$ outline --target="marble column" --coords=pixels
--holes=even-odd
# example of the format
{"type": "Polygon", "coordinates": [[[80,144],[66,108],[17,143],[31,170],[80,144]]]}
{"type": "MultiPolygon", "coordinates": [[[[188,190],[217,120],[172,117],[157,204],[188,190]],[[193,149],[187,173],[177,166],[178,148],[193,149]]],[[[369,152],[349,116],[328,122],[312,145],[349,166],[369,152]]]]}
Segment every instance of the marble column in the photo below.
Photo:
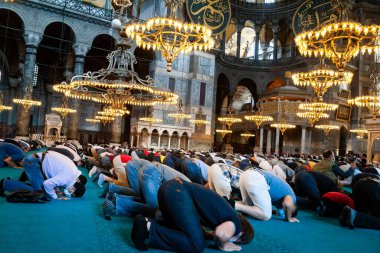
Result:
{"type": "Polygon", "coordinates": [[[133,147],[134,135],[134,133],[131,133],[130,140],[130,146],[133,147]]]}
{"type": "Polygon", "coordinates": [[[171,147],[171,137],[169,134],[168,141],[168,149],[172,148],[171,147]]]}
{"type": "Polygon", "coordinates": [[[136,148],[137,147],[139,147],[140,135],[139,133],[137,136],[136,148]]]}
{"type": "MultiPolygon", "coordinates": [[[[12,126],[14,121],[13,118],[14,120],[14,112],[10,111],[8,111],[7,114],[7,124],[8,126],[12,126]]],[[[12,102],[12,100],[15,96],[15,89],[14,87],[10,87],[8,90],[9,94],[9,100],[8,104],[11,104],[12,102]]]]}
{"type": "Polygon", "coordinates": [[[243,27],[243,25],[238,22],[236,25],[237,39],[237,43],[236,58],[240,58],[241,46],[241,34],[243,27]]]}
{"type": "Polygon", "coordinates": [[[161,146],[161,135],[158,135],[158,148],[162,147],[161,146]]]}
{"type": "Polygon", "coordinates": [[[181,149],[181,138],[179,136],[178,141],[178,149],[181,149]]]}
{"type": "Polygon", "coordinates": [[[259,149],[259,153],[263,154],[263,149],[264,133],[264,129],[261,125],[260,130],[260,136],[259,149]]]}
{"type": "Polygon", "coordinates": [[[279,154],[279,150],[280,138],[280,133],[281,135],[279,128],[276,128],[276,134],[275,149],[275,153],[278,154],[279,154]]]}
{"type": "Polygon", "coordinates": [[[267,131],[267,143],[266,150],[266,154],[269,154],[267,155],[271,154],[271,150],[272,138],[272,130],[269,128],[267,131]]]}
{"type": "MultiPolygon", "coordinates": [[[[90,48],[90,47],[84,44],[76,43],[73,46],[74,52],[75,50],[75,55],[74,76],[81,75],[83,74],[84,68],[85,57],[90,48]]],[[[78,137],[78,130],[80,122],[80,100],[74,99],[72,104],[72,108],[77,110],[77,113],[75,113],[69,116],[69,125],[68,130],[69,130],[67,135],[68,139],[77,139],[78,137]]]]}
{"type": "MultiPolygon", "coordinates": [[[[25,49],[25,54],[23,74],[22,84],[21,84],[19,96],[21,98],[26,94],[25,87],[31,86],[33,82],[34,73],[36,61],[36,55],[39,43],[42,39],[42,34],[29,31],[24,32],[24,39],[26,48],[25,49]]],[[[25,111],[23,107],[19,105],[18,115],[16,129],[16,136],[29,136],[30,111],[25,111]]]]}
{"type": "Polygon", "coordinates": [[[277,47],[278,36],[279,28],[279,24],[278,26],[277,24],[272,26],[273,36],[273,60],[276,61],[277,61],[278,46],[277,47]]]}
{"type": "Polygon", "coordinates": [[[187,144],[187,148],[189,151],[190,148],[191,138],[188,138],[187,144]]]}
{"type": "Polygon", "coordinates": [[[114,143],[120,143],[121,141],[121,129],[122,117],[116,117],[114,121],[112,122],[111,129],[111,142],[114,143]]]}
{"type": "Polygon", "coordinates": [[[301,126],[302,130],[301,134],[301,138],[300,153],[301,155],[305,153],[305,149],[306,135],[306,128],[305,126],[301,126]]]}
{"type": "Polygon", "coordinates": [[[309,135],[308,133],[307,145],[306,152],[308,152],[308,154],[312,154],[312,128],[308,128],[308,131],[309,135]]]}
{"type": "Polygon", "coordinates": [[[254,60],[257,61],[259,60],[259,49],[260,37],[261,25],[257,24],[256,23],[254,27],[255,33],[255,45],[254,56],[254,60]]]}

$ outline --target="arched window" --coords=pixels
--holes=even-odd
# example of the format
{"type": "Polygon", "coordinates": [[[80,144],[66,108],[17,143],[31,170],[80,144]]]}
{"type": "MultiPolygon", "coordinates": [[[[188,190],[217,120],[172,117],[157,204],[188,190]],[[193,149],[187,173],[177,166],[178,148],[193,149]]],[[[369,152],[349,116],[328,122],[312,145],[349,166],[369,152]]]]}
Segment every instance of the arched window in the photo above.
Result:
{"type": "MultiPolygon", "coordinates": [[[[249,58],[253,59],[254,58],[255,46],[255,30],[251,27],[245,26],[242,30],[241,35],[240,54],[240,58],[249,58]]],[[[226,43],[225,52],[226,55],[236,56],[237,48],[237,32],[234,32],[233,34],[226,43]]],[[[259,46],[259,51],[260,49],[260,44],[259,46]]]]}

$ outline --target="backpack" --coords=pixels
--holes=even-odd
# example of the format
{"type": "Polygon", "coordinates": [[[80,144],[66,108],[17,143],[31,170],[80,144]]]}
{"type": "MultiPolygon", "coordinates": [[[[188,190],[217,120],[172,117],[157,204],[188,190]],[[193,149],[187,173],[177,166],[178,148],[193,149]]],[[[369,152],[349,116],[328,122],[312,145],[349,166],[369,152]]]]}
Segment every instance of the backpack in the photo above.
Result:
{"type": "Polygon", "coordinates": [[[18,190],[8,195],[6,199],[8,202],[15,203],[44,203],[49,201],[49,200],[45,195],[43,191],[38,190],[34,191],[24,190],[18,190]]]}

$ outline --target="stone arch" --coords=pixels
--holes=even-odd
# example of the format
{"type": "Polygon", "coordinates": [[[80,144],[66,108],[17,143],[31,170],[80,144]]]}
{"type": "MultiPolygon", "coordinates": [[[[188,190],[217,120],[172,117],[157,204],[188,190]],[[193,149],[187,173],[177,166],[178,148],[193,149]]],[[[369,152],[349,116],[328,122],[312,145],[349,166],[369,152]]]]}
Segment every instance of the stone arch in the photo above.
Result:
{"type": "Polygon", "coordinates": [[[36,62],[39,68],[38,71],[39,80],[42,84],[47,85],[57,83],[71,79],[75,62],[75,56],[73,46],[75,39],[75,35],[74,30],[70,26],[63,22],[52,22],[45,27],[42,38],[37,51],[36,62]]]}
{"type": "Polygon", "coordinates": [[[237,86],[237,88],[233,96],[233,101],[231,105],[232,109],[237,113],[241,111],[252,111],[255,101],[253,97],[253,96],[248,88],[244,86],[237,86]]]}
{"type": "Polygon", "coordinates": [[[108,65],[108,61],[107,56],[111,51],[115,50],[115,39],[111,36],[107,34],[101,34],[97,36],[92,40],[92,42],[91,47],[86,56],[85,60],[84,71],[85,73],[89,71],[96,71],[102,68],[106,68],[108,65]]]}
{"type": "Polygon", "coordinates": [[[187,132],[183,132],[180,138],[181,138],[180,144],[180,148],[182,149],[186,149],[185,150],[189,149],[188,143],[189,137],[187,132]]]}
{"type": "Polygon", "coordinates": [[[159,145],[163,148],[169,148],[169,132],[166,130],[164,130],[161,135],[161,140],[160,144],[162,145],[159,145]]]}
{"type": "Polygon", "coordinates": [[[155,147],[159,148],[159,131],[157,129],[153,129],[151,133],[151,142],[150,147],[157,148],[155,147]]]}
{"type": "Polygon", "coordinates": [[[139,142],[138,146],[140,147],[149,148],[149,144],[148,142],[149,136],[149,132],[147,128],[142,128],[144,129],[141,129],[140,133],[139,142]]]}
{"type": "Polygon", "coordinates": [[[174,131],[171,136],[171,148],[179,149],[180,147],[179,148],[180,144],[180,136],[178,132],[179,131],[174,131]]]}
{"type": "Polygon", "coordinates": [[[221,112],[224,98],[229,95],[230,86],[230,82],[228,78],[224,73],[220,73],[218,76],[217,81],[217,87],[216,102],[215,111],[216,115],[219,115],[221,112]]]}
{"type": "Polygon", "coordinates": [[[236,91],[238,86],[242,86],[248,89],[251,94],[252,98],[253,96],[254,104],[256,105],[258,99],[257,88],[256,82],[254,81],[250,78],[242,78],[237,84],[235,90],[236,91]]]}
{"type": "MultiPolygon", "coordinates": [[[[21,21],[23,30],[25,30],[25,27],[28,23],[28,14],[27,14],[25,9],[21,8],[18,8],[11,4],[4,3],[0,3],[0,13],[3,11],[8,11],[15,14],[21,21]],[[6,6],[3,5],[7,4],[6,5],[6,6]]],[[[12,20],[12,23],[16,22],[14,21],[16,20],[12,20]]],[[[10,23],[9,25],[11,26],[12,24],[10,23]]]]}

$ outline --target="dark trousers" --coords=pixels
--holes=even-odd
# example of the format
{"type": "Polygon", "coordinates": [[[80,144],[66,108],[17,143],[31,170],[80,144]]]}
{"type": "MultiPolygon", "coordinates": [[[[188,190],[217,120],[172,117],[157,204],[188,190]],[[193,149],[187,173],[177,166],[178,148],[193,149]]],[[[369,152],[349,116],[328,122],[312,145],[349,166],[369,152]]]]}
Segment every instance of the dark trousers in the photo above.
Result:
{"type": "Polygon", "coordinates": [[[195,163],[190,160],[184,160],[182,164],[182,173],[188,177],[193,183],[197,183],[203,185],[204,185],[204,183],[201,171],[199,167],[195,163]]]}
{"type": "Polygon", "coordinates": [[[313,210],[315,210],[319,203],[321,196],[316,182],[314,178],[311,174],[305,172],[301,172],[299,173],[298,173],[295,179],[295,192],[297,196],[297,204],[301,207],[313,210]]]}
{"type": "Polygon", "coordinates": [[[380,183],[377,182],[371,179],[364,179],[357,182],[354,187],[352,195],[355,203],[355,209],[360,212],[367,213],[380,218],[380,183]]]}
{"type": "Polygon", "coordinates": [[[378,217],[372,216],[361,212],[357,212],[356,215],[356,217],[354,221],[354,226],[357,227],[362,228],[366,228],[380,230],[380,218],[378,217]]]}
{"type": "Polygon", "coordinates": [[[165,250],[179,252],[203,252],[205,245],[205,241],[203,231],[200,222],[200,218],[195,208],[191,194],[188,191],[182,184],[176,180],[172,180],[161,186],[158,193],[158,200],[160,209],[165,220],[165,222],[170,222],[170,224],[159,223],[153,219],[150,229],[150,245],[151,247],[165,250]]]}
{"type": "Polygon", "coordinates": [[[344,207],[345,206],[341,204],[333,201],[331,199],[324,197],[326,198],[322,198],[323,205],[326,207],[322,210],[320,210],[319,215],[325,217],[339,217],[339,216],[342,211],[344,207]]]}

